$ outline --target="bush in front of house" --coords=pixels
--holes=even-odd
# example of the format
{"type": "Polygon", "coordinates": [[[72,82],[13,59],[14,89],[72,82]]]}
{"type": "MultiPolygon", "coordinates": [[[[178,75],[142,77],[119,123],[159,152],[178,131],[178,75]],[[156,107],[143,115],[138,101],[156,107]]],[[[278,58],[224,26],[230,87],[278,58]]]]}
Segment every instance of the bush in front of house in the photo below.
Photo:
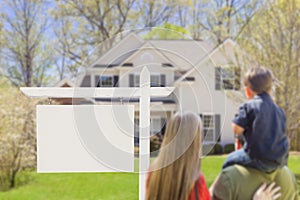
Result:
{"type": "Polygon", "coordinates": [[[156,135],[152,135],[150,138],[150,150],[151,156],[157,156],[158,153],[162,143],[163,137],[164,136],[156,135]]]}
{"type": "Polygon", "coordinates": [[[235,149],[235,145],[233,144],[226,144],[224,147],[224,153],[227,154],[233,152],[235,149]]]}
{"type": "Polygon", "coordinates": [[[217,143],[216,145],[215,143],[214,150],[214,154],[218,155],[223,154],[223,148],[221,144],[217,143]]]}
{"type": "Polygon", "coordinates": [[[202,146],[202,153],[203,157],[205,155],[216,155],[223,154],[223,149],[221,144],[217,143],[216,144],[214,143],[204,143],[202,146]]]}

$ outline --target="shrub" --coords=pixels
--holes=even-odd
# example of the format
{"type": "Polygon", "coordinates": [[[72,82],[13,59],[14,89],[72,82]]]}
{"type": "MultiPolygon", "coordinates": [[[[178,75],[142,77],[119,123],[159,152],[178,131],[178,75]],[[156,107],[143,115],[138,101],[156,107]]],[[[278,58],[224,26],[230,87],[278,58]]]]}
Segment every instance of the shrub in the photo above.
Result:
{"type": "Polygon", "coordinates": [[[219,154],[223,154],[223,149],[221,144],[217,143],[216,145],[215,143],[214,150],[214,154],[219,155],[219,154]]]}
{"type": "Polygon", "coordinates": [[[159,135],[152,135],[150,138],[150,148],[151,156],[157,156],[157,155],[162,143],[163,137],[159,135]]]}
{"type": "Polygon", "coordinates": [[[233,152],[235,149],[235,145],[233,144],[226,144],[224,147],[224,153],[227,154],[233,152]]]}
{"type": "Polygon", "coordinates": [[[202,145],[202,155],[218,155],[223,153],[223,150],[222,145],[218,144],[220,143],[213,144],[215,143],[209,143],[207,144],[208,143],[202,145]]]}

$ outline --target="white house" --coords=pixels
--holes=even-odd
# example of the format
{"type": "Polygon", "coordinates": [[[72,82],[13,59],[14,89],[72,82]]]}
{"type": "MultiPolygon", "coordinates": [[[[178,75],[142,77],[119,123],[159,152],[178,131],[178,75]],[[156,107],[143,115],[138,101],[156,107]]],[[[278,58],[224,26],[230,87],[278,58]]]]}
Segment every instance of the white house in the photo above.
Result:
{"type": "MultiPolygon", "coordinates": [[[[235,43],[229,39],[219,46],[215,48],[205,41],[183,40],[145,40],[135,33],[130,33],[90,65],[84,74],[77,78],[77,86],[84,87],[139,87],[139,74],[142,68],[147,66],[151,74],[151,87],[162,86],[175,87],[175,91],[168,98],[159,98],[151,99],[151,134],[160,133],[163,129],[167,119],[177,111],[184,110],[194,111],[202,117],[204,128],[204,141],[210,142],[233,143],[234,139],[231,127],[231,121],[237,111],[239,103],[236,101],[237,97],[242,97],[240,89],[240,69],[235,63],[235,43]]],[[[138,100],[133,98],[127,99],[121,99],[114,98],[110,99],[95,99],[93,103],[102,104],[135,104],[135,122],[138,122],[139,113],[138,100]]]]}

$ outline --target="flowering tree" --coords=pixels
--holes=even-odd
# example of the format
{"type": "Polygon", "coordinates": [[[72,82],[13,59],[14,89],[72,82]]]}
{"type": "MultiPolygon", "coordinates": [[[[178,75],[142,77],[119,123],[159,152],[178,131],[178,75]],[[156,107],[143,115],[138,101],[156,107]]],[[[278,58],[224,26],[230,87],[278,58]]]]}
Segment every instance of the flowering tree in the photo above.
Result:
{"type": "Polygon", "coordinates": [[[8,84],[9,81],[5,79],[0,79],[0,129],[0,190],[4,190],[15,187],[16,183],[16,177],[18,173],[23,170],[36,167],[36,153],[35,110],[36,100],[33,100],[26,97],[16,88],[8,84]]]}

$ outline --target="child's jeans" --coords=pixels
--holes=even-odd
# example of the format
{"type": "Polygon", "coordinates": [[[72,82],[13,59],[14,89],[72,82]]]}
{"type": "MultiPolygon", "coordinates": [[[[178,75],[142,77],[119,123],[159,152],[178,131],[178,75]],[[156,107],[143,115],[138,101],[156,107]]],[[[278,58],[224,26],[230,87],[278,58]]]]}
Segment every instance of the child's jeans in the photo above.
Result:
{"type": "Polygon", "coordinates": [[[248,167],[254,168],[261,171],[269,173],[280,167],[281,167],[278,163],[270,161],[264,161],[257,159],[253,159],[247,154],[243,148],[242,149],[235,151],[229,154],[223,166],[223,169],[227,167],[231,166],[235,164],[238,164],[243,166],[248,167]]]}

